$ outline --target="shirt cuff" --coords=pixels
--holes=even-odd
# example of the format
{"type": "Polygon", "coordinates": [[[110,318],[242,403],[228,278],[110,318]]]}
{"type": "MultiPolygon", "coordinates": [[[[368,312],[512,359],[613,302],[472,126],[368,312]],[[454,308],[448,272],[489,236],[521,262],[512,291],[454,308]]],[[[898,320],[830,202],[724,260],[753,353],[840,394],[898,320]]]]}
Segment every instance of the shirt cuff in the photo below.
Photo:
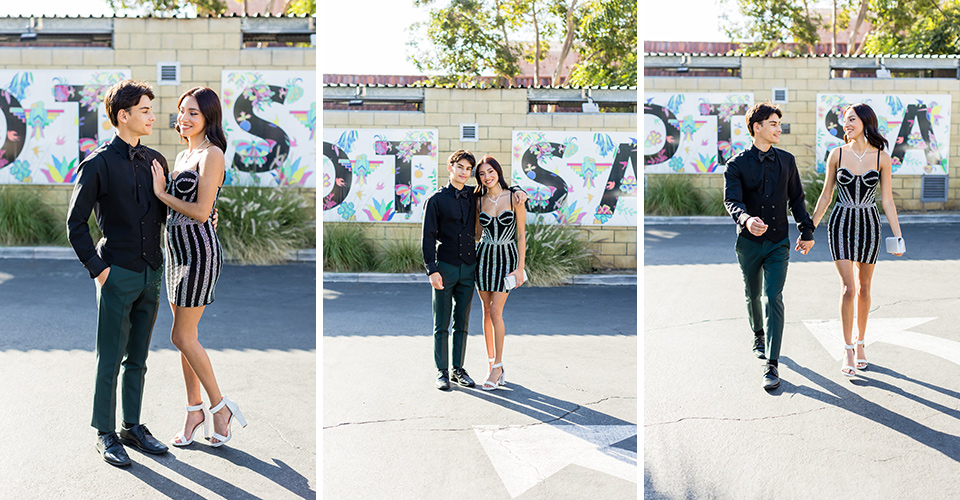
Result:
{"type": "Polygon", "coordinates": [[[94,279],[102,273],[106,269],[109,267],[99,256],[96,256],[84,264],[90,274],[90,277],[94,279]]]}
{"type": "Polygon", "coordinates": [[[439,272],[436,263],[430,263],[426,264],[426,266],[427,271],[426,272],[427,276],[428,276],[434,273],[439,272]]]}
{"type": "Polygon", "coordinates": [[[746,223],[751,217],[750,215],[744,212],[740,216],[738,220],[738,224],[743,227],[746,227],[746,223]]]}

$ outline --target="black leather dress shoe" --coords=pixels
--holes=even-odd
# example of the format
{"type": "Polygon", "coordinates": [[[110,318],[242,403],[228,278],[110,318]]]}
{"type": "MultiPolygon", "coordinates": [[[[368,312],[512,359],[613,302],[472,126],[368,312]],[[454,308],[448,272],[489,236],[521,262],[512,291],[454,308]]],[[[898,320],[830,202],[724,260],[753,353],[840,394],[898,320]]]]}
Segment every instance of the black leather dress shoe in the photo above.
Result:
{"type": "Polygon", "coordinates": [[[780,379],[778,375],[778,370],[777,366],[769,363],[767,363],[764,369],[763,384],[763,388],[766,390],[773,390],[779,387],[780,383],[780,379]]]}
{"type": "Polygon", "coordinates": [[[760,331],[757,335],[756,333],[753,347],[753,351],[757,358],[761,359],[765,359],[765,346],[764,333],[760,331]]]}
{"type": "Polygon", "coordinates": [[[439,370],[438,373],[435,384],[437,389],[444,390],[450,390],[450,383],[448,374],[448,370],[439,370]]]}
{"type": "Polygon", "coordinates": [[[474,387],[475,383],[469,376],[465,370],[461,367],[454,367],[451,376],[451,381],[457,383],[462,386],[467,387],[474,387]]]}
{"type": "Polygon", "coordinates": [[[134,447],[146,453],[153,454],[162,454],[168,452],[168,447],[155,439],[147,428],[142,424],[138,424],[129,429],[122,428],[120,434],[120,443],[134,447]]]}
{"type": "Polygon", "coordinates": [[[131,465],[131,461],[122,445],[121,445],[116,433],[112,432],[102,435],[98,435],[96,446],[98,451],[106,462],[117,467],[123,467],[131,465]]]}

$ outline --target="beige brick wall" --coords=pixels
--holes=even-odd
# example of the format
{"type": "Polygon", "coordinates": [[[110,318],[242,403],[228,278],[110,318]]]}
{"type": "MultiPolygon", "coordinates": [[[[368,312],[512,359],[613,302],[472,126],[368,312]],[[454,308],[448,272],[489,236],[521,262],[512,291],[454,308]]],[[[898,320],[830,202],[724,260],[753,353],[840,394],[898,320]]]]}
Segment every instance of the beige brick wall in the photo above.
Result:
{"type": "MultiPolygon", "coordinates": [[[[441,186],[448,182],[447,157],[458,149],[469,149],[477,156],[490,155],[501,160],[505,177],[511,177],[512,145],[512,130],[594,130],[636,132],[638,125],[636,114],[528,113],[527,93],[526,89],[425,89],[423,112],[349,111],[324,111],[322,118],[324,128],[339,128],[350,127],[388,129],[435,128],[439,129],[439,182],[441,186]],[[459,142],[459,123],[479,123],[478,142],[459,142]]],[[[597,255],[596,266],[602,268],[637,269],[637,227],[609,227],[595,230],[592,226],[581,226],[579,230],[592,240],[604,238],[590,245],[597,255]]],[[[421,227],[417,224],[363,223],[367,227],[368,235],[391,239],[399,237],[419,240],[421,227]]]]}
{"type": "MultiPolygon", "coordinates": [[[[960,81],[953,79],[898,78],[891,79],[853,78],[830,78],[830,58],[742,57],[741,78],[717,77],[644,77],[645,92],[687,91],[692,92],[753,92],[755,102],[770,101],[773,87],[789,87],[788,103],[779,105],[784,114],[782,121],[791,125],[791,133],[782,135],[780,147],[795,155],[801,172],[815,168],[815,148],[816,94],[821,93],[889,93],[916,94],[952,93],[949,173],[950,179],[946,203],[920,203],[920,176],[893,176],[894,199],[899,210],[919,211],[928,210],[960,210],[960,97],[956,94],[960,87],[960,81]]],[[[710,189],[723,184],[722,173],[690,175],[698,189],[710,189]]],[[[819,193],[806,193],[807,198],[819,196],[819,193]]],[[[648,174],[648,178],[654,175],[671,175],[667,174],[648,174]]]]}
{"type": "MultiPolygon", "coordinates": [[[[271,70],[299,70],[316,71],[316,50],[312,48],[241,49],[242,36],[239,18],[205,19],[115,18],[114,23],[114,48],[32,48],[0,47],[0,69],[68,70],[73,69],[131,69],[132,78],[149,82],[155,91],[154,111],[157,115],[158,132],[144,139],[143,143],[172,159],[184,146],[178,143],[178,135],[174,129],[168,127],[169,115],[176,113],[176,102],[180,94],[190,88],[201,85],[207,86],[220,93],[222,70],[229,69],[271,70]],[[181,84],[177,86],[157,86],[156,65],[158,61],[181,61],[181,84]]],[[[40,190],[45,200],[65,215],[73,186],[36,185],[30,188],[40,190]]],[[[312,207],[316,207],[316,189],[298,189],[312,207]]]]}

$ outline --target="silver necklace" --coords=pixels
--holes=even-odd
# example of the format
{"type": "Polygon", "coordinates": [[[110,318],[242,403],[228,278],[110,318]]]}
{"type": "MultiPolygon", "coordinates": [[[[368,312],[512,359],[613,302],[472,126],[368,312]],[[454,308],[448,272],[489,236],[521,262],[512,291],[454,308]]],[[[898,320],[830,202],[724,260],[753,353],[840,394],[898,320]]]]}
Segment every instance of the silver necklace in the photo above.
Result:
{"type": "Polygon", "coordinates": [[[499,194],[496,198],[496,199],[491,198],[489,194],[487,195],[488,201],[489,199],[492,204],[496,205],[504,193],[502,189],[499,194]]]}
{"type": "Polygon", "coordinates": [[[863,163],[862,162],[863,157],[867,154],[869,147],[870,146],[865,146],[864,152],[862,154],[858,155],[855,151],[855,150],[852,143],[851,146],[851,152],[858,158],[859,162],[863,163]]]}
{"type": "Polygon", "coordinates": [[[189,150],[184,158],[184,163],[187,163],[194,153],[199,150],[205,143],[209,142],[209,139],[205,139],[204,141],[200,143],[197,147],[191,150],[189,150]]]}

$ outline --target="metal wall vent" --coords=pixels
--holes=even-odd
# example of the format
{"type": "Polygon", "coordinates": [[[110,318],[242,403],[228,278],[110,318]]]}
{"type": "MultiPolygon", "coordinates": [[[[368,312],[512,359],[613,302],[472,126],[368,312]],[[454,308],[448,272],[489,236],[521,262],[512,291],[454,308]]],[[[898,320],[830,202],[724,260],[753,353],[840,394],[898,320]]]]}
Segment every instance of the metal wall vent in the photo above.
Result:
{"type": "Polygon", "coordinates": [[[180,85],[180,62],[157,62],[157,79],[158,85],[180,85]]]}
{"type": "Polygon", "coordinates": [[[943,202],[947,201],[947,192],[949,176],[943,175],[925,175],[921,177],[921,202],[943,202]]]}
{"type": "Polygon", "coordinates": [[[460,142],[478,142],[478,124],[474,123],[470,124],[460,124],[460,142]]]}
{"type": "Polygon", "coordinates": [[[784,104],[788,103],[788,88],[772,88],[772,103],[777,104],[784,104]]]}

